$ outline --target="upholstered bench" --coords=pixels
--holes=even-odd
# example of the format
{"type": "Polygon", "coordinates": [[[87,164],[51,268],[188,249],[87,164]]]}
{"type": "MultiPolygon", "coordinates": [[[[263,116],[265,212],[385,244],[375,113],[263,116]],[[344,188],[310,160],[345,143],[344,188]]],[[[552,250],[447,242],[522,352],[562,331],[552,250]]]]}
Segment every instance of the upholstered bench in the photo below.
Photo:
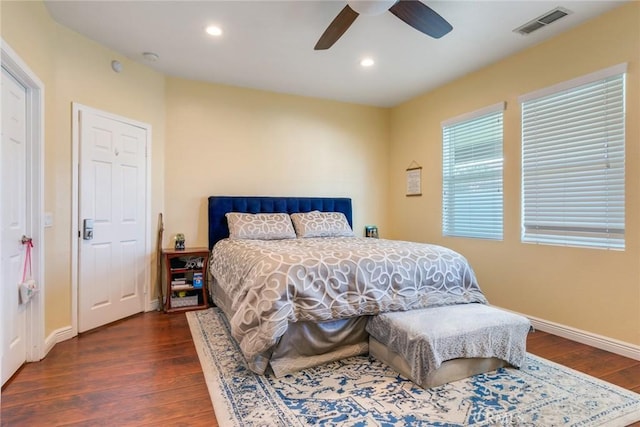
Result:
{"type": "Polygon", "coordinates": [[[531,326],[529,320],[522,316],[482,304],[473,303],[429,308],[409,311],[385,313],[370,318],[367,327],[370,336],[369,351],[372,356],[390,366],[422,387],[429,388],[509,365],[519,368],[524,360],[526,352],[526,338],[531,326]]]}

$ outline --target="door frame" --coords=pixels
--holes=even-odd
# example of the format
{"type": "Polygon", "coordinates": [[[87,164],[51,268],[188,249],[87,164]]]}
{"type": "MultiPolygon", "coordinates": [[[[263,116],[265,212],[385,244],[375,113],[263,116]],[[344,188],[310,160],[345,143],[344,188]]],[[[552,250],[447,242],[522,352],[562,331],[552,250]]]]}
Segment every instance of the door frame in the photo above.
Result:
{"type": "MultiPolygon", "coordinates": [[[[43,217],[44,201],[44,85],[37,76],[12,48],[8,45],[4,39],[0,38],[1,63],[3,68],[21,84],[26,88],[26,110],[27,119],[26,152],[27,192],[26,225],[32,238],[36,243],[32,251],[32,275],[41,290],[32,299],[26,309],[26,326],[25,330],[26,350],[25,358],[27,362],[39,361],[45,356],[44,317],[46,286],[44,271],[44,254],[45,238],[43,217]]],[[[4,297],[3,292],[0,286],[0,298],[4,297]]],[[[0,319],[3,315],[1,304],[0,306],[0,319]]],[[[0,347],[0,357],[4,350],[0,347]]],[[[0,207],[3,200],[0,196],[0,207]]],[[[0,339],[4,332],[0,331],[0,339]]]]}
{"type": "Polygon", "coordinates": [[[79,302],[79,245],[80,235],[79,204],[79,191],[80,181],[79,177],[80,159],[80,145],[81,123],[80,118],[81,112],[85,112],[100,115],[107,118],[136,126],[146,130],[146,149],[145,155],[146,159],[145,190],[145,208],[144,217],[146,222],[144,243],[145,247],[143,298],[144,302],[144,311],[151,311],[150,291],[151,287],[150,283],[151,245],[151,222],[150,218],[151,206],[151,155],[152,129],[151,125],[84,105],[76,102],[72,102],[72,200],[71,223],[71,300],[72,336],[76,336],[78,332],[79,302]]]}

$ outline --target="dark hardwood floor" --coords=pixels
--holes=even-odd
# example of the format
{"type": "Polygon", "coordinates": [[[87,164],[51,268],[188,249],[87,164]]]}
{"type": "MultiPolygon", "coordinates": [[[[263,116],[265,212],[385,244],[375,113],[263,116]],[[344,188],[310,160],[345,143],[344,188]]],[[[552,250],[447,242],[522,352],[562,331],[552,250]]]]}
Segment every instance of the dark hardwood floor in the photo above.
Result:
{"type": "MultiPolygon", "coordinates": [[[[43,361],[26,365],[2,388],[1,403],[1,426],[146,426],[217,426],[202,372],[184,314],[167,314],[151,312],[131,317],[56,345],[43,361]]],[[[640,393],[640,362],[539,331],[529,335],[527,351],[640,393]]]]}
{"type": "Polygon", "coordinates": [[[57,344],[42,361],[25,365],[2,389],[1,402],[1,414],[2,426],[57,426],[61,425],[108,426],[217,426],[204,378],[186,319],[185,314],[166,314],[158,312],[150,312],[131,317],[57,344]]]}

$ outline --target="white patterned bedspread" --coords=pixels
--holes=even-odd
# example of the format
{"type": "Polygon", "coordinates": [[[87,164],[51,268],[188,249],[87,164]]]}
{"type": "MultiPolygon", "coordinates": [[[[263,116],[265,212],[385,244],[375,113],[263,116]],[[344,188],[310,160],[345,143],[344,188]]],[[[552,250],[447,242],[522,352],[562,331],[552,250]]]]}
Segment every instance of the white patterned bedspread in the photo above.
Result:
{"type": "Polygon", "coordinates": [[[274,240],[269,241],[224,239],[217,243],[212,251],[210,270],[217,282],[231,298],[233,315],[230,321],[232,332],[252,370],[261,374],[266,370],[266,362],[261,354],[271,348],[286,331],[289,322],[306,321],[321,321],[387,312],[471,302],[487,303],[472,269],[464,257],[455,251],[436,245],[381,239],[341,237],[274,240]]]}

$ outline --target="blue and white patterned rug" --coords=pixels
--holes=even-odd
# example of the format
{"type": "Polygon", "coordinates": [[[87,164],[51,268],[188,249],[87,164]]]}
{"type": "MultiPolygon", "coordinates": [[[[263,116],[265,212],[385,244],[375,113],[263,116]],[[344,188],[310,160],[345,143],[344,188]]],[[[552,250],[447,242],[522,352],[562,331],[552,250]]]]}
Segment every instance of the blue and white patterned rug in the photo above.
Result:
{"type": "Polygon", "coordinates": [[[187,317],[204,373],[219,426],[306,426],[313,425],[336,426],[599,426],[625,426],[640,419],[640,395],[529,354],[522,369],[502,369],[426,390],[415,385],[375,359],[366,356],[354,357],[280,378],[256,375],[247,369],[245,362],[230,334],[228,324],[218,308],[188,312],[187,317]]]}

